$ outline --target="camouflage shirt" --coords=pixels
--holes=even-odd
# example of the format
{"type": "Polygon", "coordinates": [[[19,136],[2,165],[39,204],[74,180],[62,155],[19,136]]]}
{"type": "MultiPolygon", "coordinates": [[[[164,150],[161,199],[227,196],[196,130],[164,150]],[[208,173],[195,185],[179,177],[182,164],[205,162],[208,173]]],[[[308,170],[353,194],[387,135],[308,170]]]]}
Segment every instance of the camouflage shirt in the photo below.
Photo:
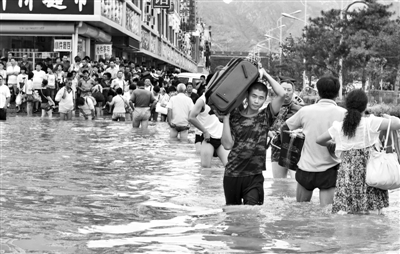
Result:
{"type": "Polygon", "coordinates": [[[242,115],[239,109],[235,109],[230,115],[230,122],[231,132],[234,142],[233,146],[228,157],[228,162],[225,169],[225,176],[232,177],[242,177],[260,174],[264,170],[266,169],[266,159],[267,135],[270,127],[274,123],[275,118],[270,106],[269,104],[267,107],[260,111],[257,115],[250,117],[242,115]]]}

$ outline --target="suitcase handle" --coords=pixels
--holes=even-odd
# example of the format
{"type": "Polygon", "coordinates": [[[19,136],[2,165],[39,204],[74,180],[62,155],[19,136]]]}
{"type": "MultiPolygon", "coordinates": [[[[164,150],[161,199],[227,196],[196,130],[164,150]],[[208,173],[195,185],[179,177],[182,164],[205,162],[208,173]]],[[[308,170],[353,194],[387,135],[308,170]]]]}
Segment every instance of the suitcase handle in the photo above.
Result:
{"type": "Polygon", "coordinates": [[[219,93],[216,93],[216,97],[217,96],[221,99],[226,103],[230,103],[229,102],[224,96],[219,93]]]}
{"type": "Polygon", "coordinates": [[[242,65],[242,69],[245,77],[247,80],[248,76],[247,71],[244,65],[242,63],[241,67],[242,65]]]}

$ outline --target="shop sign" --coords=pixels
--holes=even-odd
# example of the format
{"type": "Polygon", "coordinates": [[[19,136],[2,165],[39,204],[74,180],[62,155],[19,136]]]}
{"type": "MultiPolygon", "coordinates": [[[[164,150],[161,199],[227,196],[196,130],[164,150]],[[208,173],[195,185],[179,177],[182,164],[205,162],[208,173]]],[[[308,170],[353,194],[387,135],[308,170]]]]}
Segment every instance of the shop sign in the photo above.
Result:
{"type": "Polygon", "coordinates": [[[14,13],[19,14],[46,14],[79,15],[94,15],[94,0],[30,0],[0,0],[2,2],[2,6],[0,8],[0,13],[6,14],[10,14],[14,13]]]}
{"type": "Polygon", "coordinates": [[[54,42],[54,51],[57,52],[67,51],[68,52],[72,51],[72,40],[65,40],[55,39],[54,42]]]}
{"type": "Polygon", "coordinates": [[[106,58],[106,56],[111,56],[112,54],[112,45],[110,44],[96,44],[95,47],[95,54],[97,59],[102,58],[106,58]]]}
{"type": "Polygon", "coordinates": [[[152,1],[153,5],[153,8],[162,8],[169,9],[171,5],[171,1],[169,0],[154,0],[152,1]]]}
{"type": "Polygon", "coordinates": [[[149,50],[150,46],[150,33],[144,30],[142,30],[141,33],[141,48],[145,50],[149,50]]]}
{"type": "Polygon", "coordinates": [[[109,19],[122,26],[122,22],[123,4],[123,0],[101,0],[101,10],[102,16],[103,16],[109,19]]]}
{"type": "Polygon", "coordinates": [[[128,7],[128,5],[127,4],[126,19],[126,29],[138,36],[140,36],[140,29],[141,25],[140,20],[140,15],[133,10],[128,7]]]}

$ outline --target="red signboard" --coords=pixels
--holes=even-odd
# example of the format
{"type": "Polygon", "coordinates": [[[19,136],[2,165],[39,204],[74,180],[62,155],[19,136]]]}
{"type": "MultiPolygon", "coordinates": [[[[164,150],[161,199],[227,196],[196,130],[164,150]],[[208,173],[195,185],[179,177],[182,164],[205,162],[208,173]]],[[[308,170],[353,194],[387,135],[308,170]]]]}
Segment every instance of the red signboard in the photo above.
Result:
{"type": "Polygon", "coordinates": [[[77,15],[94,15],[94,0],[0,0],[0,13],[5,14],[46,14],[77,15]]]}
{"type": "Polygon", "coordinates": [[[153,8],[162,8],[169,9],[171,4],[171,1],[169,0],[154,0],[152,1],[153,5],[153,8]]]}

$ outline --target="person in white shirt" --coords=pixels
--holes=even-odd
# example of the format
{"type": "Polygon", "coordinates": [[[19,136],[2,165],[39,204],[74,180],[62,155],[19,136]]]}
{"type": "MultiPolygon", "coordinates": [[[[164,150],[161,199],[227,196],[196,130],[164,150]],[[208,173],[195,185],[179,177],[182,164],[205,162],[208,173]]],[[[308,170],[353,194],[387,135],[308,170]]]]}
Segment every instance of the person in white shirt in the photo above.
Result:
{"type": "Polygon", "coordinates": [[[149,91],[152,91],[153,90],[153,86],[150,80],[151,79],[145,79],[144,84],[145,82],[145,89],[149,91]]]}
{"type": "MultiPolygon", "coordinates": [[[[18,88],[20,92],[17,96],[22,96],[23,92],[23,90],[25,87],[28,79],[28,75],[26,73],[27,70],[25,66],[23,66],[19,69],[21,69],[20,73],[17,77],[17,88],[18,88]]],[[[20,105],[16,105],[17,107],[17,113],[20,112],[20,105]]],[[[21,104],[22,106],[22,102],[21,100],[21,104]]]]}
{"type": "Polygon", "coordinates": [[[127,87],[129,91],[129,86],[128,88],[127,83],[123,78],[123,73],[122,71],[118,71],[117,73],[117,77],[113,80],[112,79],[111,88],[115,91],[118,89],[116,88],[121,88],[124,92],[126,88],[127,87]]]}
{"type": "Polygon", "coordinates": [[[7,106],[9,104],[11,95],[10,92],[9,88],[5,85],[4,84],[4,79],[0,74],[0,120],[6,120],[7,106]]]}
{"type": "Polygon", "coordinates": [[[106,103],[110,105],[110,106],[114,106],[112,118],[113,121],[125,121],[126,112],[126,108],[130,107],[129,102],[125,100],[123,96],[122,97],[122,92],[123,92],[121,88],[117,88],[116,91],[117,95],[113,97],[112,101],[106,103]]]}
{"type": "Polygon", "coordinates": [[[60,102],[59,103],[59,107],[60,119],[63,120],[71,120],[72,118],[72,113],[74,109],[75,99],[75,94],[71,87],[72,85],[72,81],[70,78],[66,80],[65,85],[64,87],[60,89],[56,95],[55,100],[60,102]]]}
{"type": "Polygon", "coordinates": [[[17,76],[18,76],[20,72],[20,68],[14,58],[11,58],[10,61],[11,64],[8,66],[6,70],[8,79],[8,87],[13,89],[13,95],[16,96],[18,94],[19,90],[17,84],[18,84],[17,80],[17,76]]]}
{"type": "Polygon", "coordinates": [[[223,130],[223,125],[215,114],[211,115],[209,113],[211,109],[206,103],[206,99],[204,94],[199,98],[197,99],[196,103],[190,113],[189,118],[189,122],[192,124],[203,133],[201,136],[201,149],[200,147],[201,163],[202,167],[209,168],[211,167],[211,162],[213,157],[219,157],[225,167],[228,161],[229,150],[225,150],[221,143],[222,134],[223,130]]]}
{"type": "Polygon", "coordinates": [[[32,116],[33,112],[33,90],[34,92],[33,85],[33,74],[32,72],[28,74],[27,80],[25,85],[22,89],[23,92],[26,96],[26,106],[27,116],[32,116]]]}
{"type": "Polygon", "coordinates": [[[115,65],[115,61],[112,59],[111,61],[110,59],[109,66],[111,66],[104,71],[107,72],[111,74],[111,78],[113,79],[117,78],[117,74],[119,70],[119,68],[115,65]]]}
{"type": "Polygon", "coordinates": [[[185,95],[186,87],[183,83],[179,83],[177,87],[178,95],[171,97],[167,105],[168,111],[167,119],[168,117],[168,122],[171,128],[170,131],[170,137],[174,139],[178,137],[178,133],[181,141],[187,141],[189,126],[189,114],[193,107],[193,101],[189,97],[185,95]]]}
{"type": "Polygon", "coordinates": [[[56,78],[56,74],[54,73],[52,68],[48,67],[47,70],[47,82],[48,80],[47,90],[48,88],[50,93],[50,97],[51,97],[53,101],[55,97],[55,92],[57,89],[56,78]]]}
{"type": "Polygon", "coordinates": [[[84,96],[86,97],[81,97],[77,98],[77,105],[82,116],[87,120],[94,120],[95,118],[95,109],[92,97],[84,96]]]}
{"type": "MultiPolygon", "coordinates": [[[[46,73],[42,70],[42,66],[41,63],[37,63],[35,67],[35,70],[32,72],[34,76],[33,77],[33,89],[36,90],[41,90],[42,88],[42,81],[45,79],[47,79],[47,77],[46,73]]],[[[40,111],[39,110],[39,102],[35,102],[34,105],[34,112],[40,111]]]]}
{"type": "MultiPolygon", "coordinates": [[[[160,99],[157,104],[160,106],[158,107],[166,108],[167,105],[170,98],[168,94],[167,94],[165,89],[163,88],[161,88],[160,91],[160,99]]],[[[167,118],[167,114],[162,113],[158,112],[161,114],[161,122],[165,122],[167,118]]]]}

